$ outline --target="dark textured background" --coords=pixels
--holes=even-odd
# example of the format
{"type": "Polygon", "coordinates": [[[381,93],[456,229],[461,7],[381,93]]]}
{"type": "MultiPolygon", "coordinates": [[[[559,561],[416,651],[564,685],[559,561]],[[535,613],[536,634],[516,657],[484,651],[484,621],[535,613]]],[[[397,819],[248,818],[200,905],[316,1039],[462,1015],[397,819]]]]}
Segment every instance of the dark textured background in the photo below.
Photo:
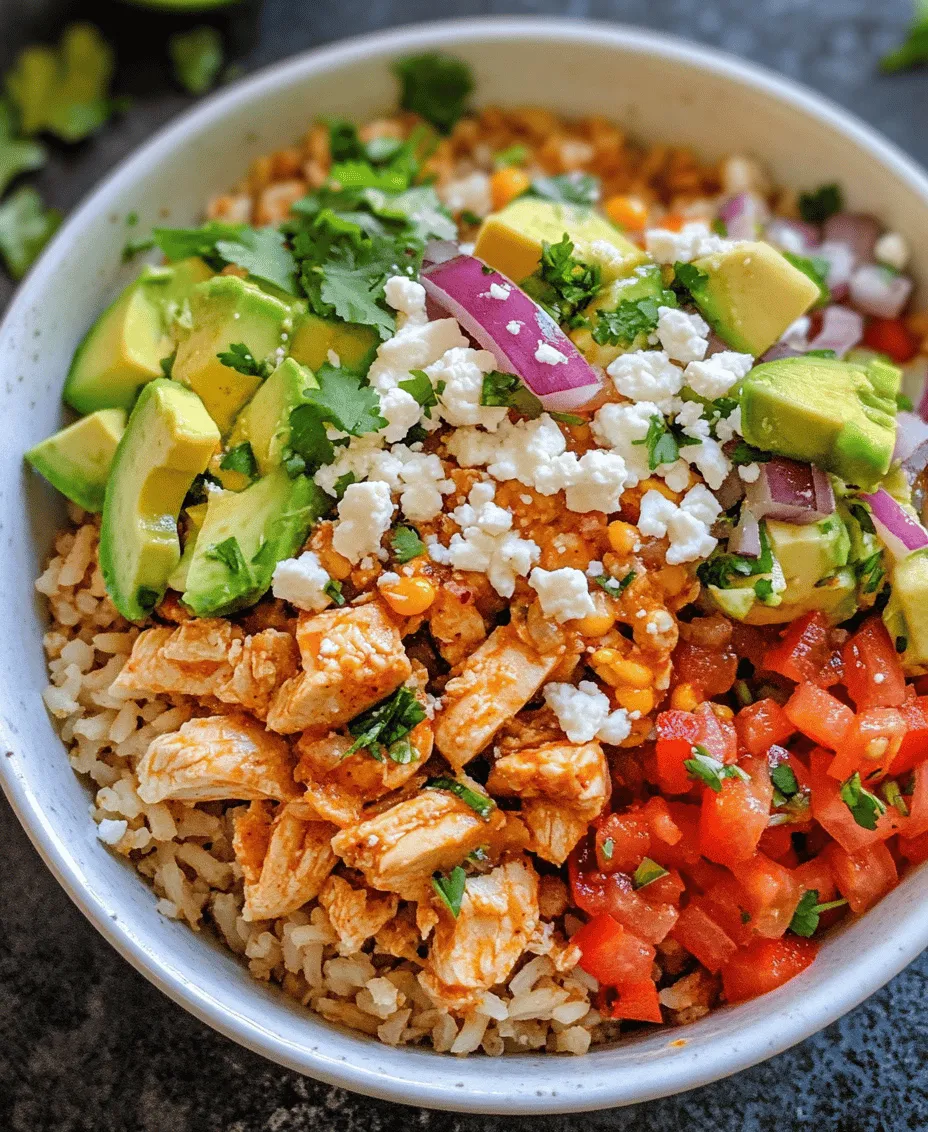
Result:
{"type": "MultiPolygon", "coordinates": [[[[846,1018],[780,1057],[725,1082],[646,1106],[550,1119],[450,1116],[373,1101],[314,1083],[271,1064],[216,1035],[156,991],[97,936],[48,874],[5,804],[0,802],[0,1132],[399,1132],[413,1127],[444,1132],[578,1132],[585,1130],[739,1132],[810,1128],[840,1132],[924,1132],[928,1127],[928,957],[924,957],[846,1018]]],[[[598,17],[672,31],[765,63],[823,91],[879,128],[922,161],[928,163],[928,132],[924,127],[928,72],[876,78],[875,61],[902,36],[910,0],[543,0],[533,3],[490,0],[266,0],[224,25],[243,69],[250,70],[290,53],[353,34],[441,16],[540,13],[598,17]]],[[[90,143],[55,158],[38,182],[50,202],[66,210],[74,205],[110,166],[191,101],[172,88],[160,48],[171,22],[107,3],[49,3],[42,0],[0,0],[0,68],[29,40],[56,32],[66,15],[93,16],[118,43],[121,65],[116,88],[133,94],[134,108],[90,143]]],[[[12,289],[0,280],[0,307],[12,289]]]]}

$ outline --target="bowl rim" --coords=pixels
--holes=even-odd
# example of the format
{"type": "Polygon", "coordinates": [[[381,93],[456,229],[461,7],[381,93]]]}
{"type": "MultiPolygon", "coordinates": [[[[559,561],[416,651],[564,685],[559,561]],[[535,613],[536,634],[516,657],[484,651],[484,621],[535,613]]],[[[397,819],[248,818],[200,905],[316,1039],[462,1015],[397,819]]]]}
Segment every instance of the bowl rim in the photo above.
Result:
{"type": "MultiPolygon", "coordinates": [[[[578,1092],[503,1093],[463,1081],[467,1075],[458,1059],[430,1056],[421,1080],[391,1075],[390,1068],[353,1065],[343,1057],[329,1056],[317,1045],[296,1046],[179,975],[162,955],[139,939],[101,900],[43,810],[42,799],[18,776],[13,758],[0,758],[0,781],[16,815],[42,859],[75,904],[99,932],[133,967],[173,1000],[222,1035],[284,1066],[324,1082],[389,1101],[455,1111],[509,1114],[561,1113],[600,1109],[665,1097],[716,1081],[777,1054],[825,1027],[885,984],[928,946],[928,910],[903,913],[902,929],[872,942],[866,968],[856,981],[828,973],[814,988],[815,1010],[780,1012],[780,1027],[770,1035],[770,1013],[744,1027],[737,1043],[719,1051],[718,1037],[664,1065],[658,1081],[655,1074],[595,1076],[578,1092]]],[[[113,167],[74,210],[17,291],[0,326],[2,337],[20,320],[53,270],[57,255],[93,216],[117,203],[123,187],[182,140],[187,131],[205,127],[239,105],[312,74],[334,71],[350,63],[422,49],[447,49],[476,40],[506,41],[523,37],[553,42],[598,43],[683,64],[737,83],[812,117],[869,153],[928,204],[928,174],[892,142],[824,96],[767,68],[683,38],[620,24],[566,17],[496,16],[432,21],[371,33],[311,49],[265,67],[205,99],[170,121],[113,167]]],[[[384,1047],[382,1062],[404,1057],[411,1067],[424,1064],[418,1051],[384,1047]]],[[[9,753],[17,743],[0,722],[9,753]]],[[[482,1075],[490,1066],[481,1059],[482,1075]]]]}

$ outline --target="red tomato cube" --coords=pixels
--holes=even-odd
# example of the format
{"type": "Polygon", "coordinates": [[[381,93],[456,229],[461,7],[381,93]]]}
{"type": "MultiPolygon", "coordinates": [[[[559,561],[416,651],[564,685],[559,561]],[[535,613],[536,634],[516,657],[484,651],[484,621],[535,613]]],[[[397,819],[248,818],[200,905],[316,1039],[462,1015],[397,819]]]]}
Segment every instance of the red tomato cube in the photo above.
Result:
{"type": "Polygon", "coordinates": [[[750,754],[757,756],[764,755],[771,746],[783,743],[795,730],[792,724],[779,704],[771,698],[764,698],[744,707],[738,714],[735,720],[736,731],[741,742],[750,754]]]}
{"type": "Polygon", "coordinates": [[[903,669],[894,645],[880,617],[875,616],[867,619],[856,633],[848,640],[843,649],[844,671],[844,683],[852,700],[859,710],[876,707],[899,707],[905,700],[905,679],[903,669]]]}
{"type": "Polygon", "coordinates": [[[789,625],[779,643],[767,651],[763,667],[797,682],[806,681],[815,682],[830,658],[831,648],[829,641],[829,623],[824,614],[814,611],[799,617],[789,625]]]}
{"type": "Polygon", "coordinates": [[[823,850],[835,878],[838,890],[847,899],[853,913],[861,914],[869,909],[898,883],[898,872],[891,853],[884,843],[880,842],[850,855],[839,845],[833,843],[823,850]]]}
{"type": "Polygon", "coordinates": [[[682,911],[671,933],[672,937],[710,971],[717,972],[736,952],[737,946],[721,927],[702,910],[691,903],[682,911]]]}
{"type": "Polygon", "coordinates": [[[901,709],[892,707],[869,707],[859,711],[842,739],[839,750],[829,767],[828,773],[833,777],[843,781],[859,769],[865,778],[875,770],[886,770],[894,761],[907,730],[908,725],[901,709]]]}
{"type": "Polygon", "coordinates": [[[581,950],[580,967],[605,986],[618,986],[624,983],[649,978],[656,953],[654,947],[640,939],[624,928],[610,915],[603,913],[596,916],[581,928],[571,939],[581,950]]]}
{"type": "Polygon", "coordinates": [[[769,939],[781,937],[788,928],[801,896],[800,886],[790,869],[758,853],[749,860],[732,866],[732,870],[744,894],[746,907],[751,916],[750,925],[755,934],[769,939]]]}
{"type": "Polygon", "coordinates": [[[837,750],[854,718],[852,710],[828,692],[810,683],[800,683],[783,709],[786,715],[795,728],[821,746],[837,750]]]}
{"type": "Polygon", "coordinates": [[[701,852],[712,861],[727,866],[749,859],[755,851],[769,820],[773,791],[766,759],[745,758],[740,767],[749,777],[748,782],[738,778],[723,778],[721,791],[717,793],[707,787],[703,791],[699,832],[701,852]]]}
{"type": "Polygon", "coordinates": [[[737,952],[722,969],[722,979],[726,997],[730,1003],[741,1002],[769,992],[784,984],[807,968],[815,958],[818,948],[813,940],[793,936],[777,940],[759,939],[737,952]]]}
{"type": "Polygon", "coordinates": [[[627,982],[601,996],[601,1000],[598,1004],[601,1014],[612,1019],[622,1019],[658,1023],[663,1022],[657,988],[652,979],[642,979],[627,982]]]}

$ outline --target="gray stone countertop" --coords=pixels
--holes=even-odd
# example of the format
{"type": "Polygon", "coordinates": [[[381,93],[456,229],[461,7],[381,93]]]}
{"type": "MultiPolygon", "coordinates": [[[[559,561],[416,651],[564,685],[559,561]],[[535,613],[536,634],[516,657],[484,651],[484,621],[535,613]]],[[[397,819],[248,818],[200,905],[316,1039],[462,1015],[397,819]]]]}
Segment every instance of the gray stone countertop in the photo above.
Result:
{"type": "MultiPolygon", "coordinates": [[[[397,1132],[413,1127],[444,1132],[578,1132],[582,1129],[637,1132],[750,1132],[812,1128],[834,1132],[924,1132],[928,1127],[928,954],[848,1016],[786,1053],[724,1082],[650,1104],[593,1114],[529,1119],[447,1115],[374,1101],[304,1079],[232,1044],[182,1011],[136,973],[89,926],[47,872],[10,811],[0,798],[0,1130],[12,1132],[397,1132]]],[[[338,5],[306,0],[269,0],[228,27],[244,70],[251,70],[293,52],[352,34],[438,17],[496,14],[558,14],[620,21],[687,36],[770,66],[817,88],[872,123],[922,162],[928,162],[924,109],[928,100],[928,72],[877,78],[875,61],[899,40],[909,16],[909,0],[443,0],[342,0],[338,5]]],[[[171,87],[157,35],[137,37],[119,4],[0,0],[0,66],[5,68],[21,45],[57,31],[64,18],[93,17],[118,41],[121,65],[117,89],[133,93],[134,107],[92,142],[55,157],[37,181],[48,201],[67,211],[120,158],[191,101],[171,87]]],[[[12,290],[1,280],[0,308],[12,290]]]]}

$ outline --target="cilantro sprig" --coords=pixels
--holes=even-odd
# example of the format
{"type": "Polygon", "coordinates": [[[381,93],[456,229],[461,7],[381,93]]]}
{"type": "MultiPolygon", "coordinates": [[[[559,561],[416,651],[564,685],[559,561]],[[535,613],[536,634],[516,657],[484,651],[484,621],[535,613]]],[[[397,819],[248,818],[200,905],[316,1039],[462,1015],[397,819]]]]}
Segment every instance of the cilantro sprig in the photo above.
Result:
{"type": "Polygon", "coordinates": [[[231,536],[226,539],[209,547],[205,552],[205,557],[221,561],[235,577],[250,575],[249,567],[236,537],[231,536]]]}
{"type": "Polygon", "coordinates": [[[829,910],[846,905],[848,901],[844,898],[819,904],[819,892],[815,889],[810,889],[803,892],[792,918],[790,928],[794,933],[807,938],[812,936],[818,929],[821,914],[829,910]]]}
{"type": "Polygon", "coordinates": [[[843,195],[839,185],[835,183],[828,183],[820,186],[816,189],[809,192],[800,193],[798,197],[798,208],[802,219],[809,223],[822,223],[843,209],[843,195]]]}
{"type": "Polygon", "coordinates": [[[607,595],[613,598],[618,598],[624,591],[635,579],[637,575],[634,570],[629,570],[622,579],[618,579],[606,573],[595,576],[593,580],[607,595]]]}
{"type": "Polygon", "coordinates": [[[684,760],[684,766],[689,776],[695,780],[700,781],[715,793],[721,793],[724,779],[739,779],[743,781],[750,781],[750,776],[742,769],[735,764],[724,764],[719,760],[713,757],[704,746],[697,744],[692,747],[693,755],[690,759],[684,760]]]}
{"type": "Polygon", "coordinates": [[[632,441],[632,445],[646,445],[648,452],[648,466],[652,471],[663,465],[675,463],[679,457],[681,447],[701,444],[700,440],[686,435],[679,426],[668,423],[663,416],[656,414],[650,418],[647,434],[644,438],[632,441]]]}
{"type": "Polygon", "coordinates": [[[474,79],[469,65],[456,57],[438,52],[429,52],[408,56],[396,61],[392,69],[400,83],[400,108],[419,115],[442,133],[449,133],[458,120],[465,112],[468,100],[474,89],[474,79]]]}
{"type": "Polygon", "coordinates": [[[219,465],[222,470],[231,471],[242,475],[254,480],[258,471],[256,459],[251,445],[248,441],[244,441],[225,452],[220,461],[219,465]]]}
{"type": "Polygon", "coordinates": [[[566,232],[558,243],[543,241],[541,257],[538,270],[523,286],[536,300],[544,306],[559,324],[569,327],[575,327],[585,322],[585,316],[580,313],[594,297],[601,285],[601,270],[598,264],[585,263],[574,257],[574,244],[566,232]]]}
{"type": "Polygon", "coordinates": [[[464,868],[458,864],[449,874],[445,875],[436,872],[432,878],[433,889],[455,918],[459,916],[466,885],[466,874],[464,868]]]}
{"type": "Polygon", "coordinates": [[[390,538],[394,559],[401,565],[425,554],[427,549],[425,545],[414,528],[406,526],[400,526],[395,529],[390,538]]]}
{"type": "Polygon", "coordinates": [[[590,207],[599,200],[601,193],[601,184],[598,178],[589,173],[572,172],[544,177],[535,178],[530,187],[528,194],[542,199],[579,206],[590,207]]]}
{"type": "Polygon", "coordinates": [[[215,27],[204,25],[173,34],[168,41],[168,50],[176,79],[187,92],[193,95],[203,94],[214,86],[219,76],[224,60],[224,52],[221,34],[215,27]]]}
{"type": "Polygon", "coordinates": [[[761,554],[756,558],[724,552],[715,552],[697,568],[697,576],[704,585],[712,585],[722,588],[730,588],[732,582],[740,578],[770,573],[773,567],[773,557],[764,524],[760,523],[761,554]]]}
{"type": "Polygon", "coordinates": [[[404,685],[391,695],[349,722],[348,730],[356,739],[342,757],[346,757],[363,748],[376,761],[383,761],[385,753],[393,761],[400,764],[407,764],[416,760],[418,753],[409,741],[409,735],[413,728],[425,718],[425,710],[418,700],[413,690],[404,685]]]}
{"type": "Polygon", "coordinates": [[[899,47],[888,53],[880,60],[880,67],[884,73],[893,73],[925,63],[928,59],[928,0],[915,0],[913,20],[908,27],[906,37],[899,47]]]}
{"type": "Polygon", "coordinates": [[[657,329],[660,307],[676,307],[678,303],[675,293],[665,289],[658,298],[648,297],[636,300],[624,300],[612,311],[597,311],[597,320],[592,331],[592,337],[597,344],[627,347],[642,337],[646,338],[657,329]]]}
{"type": "Polygon", "coordinates": [[[484,820],[488,820],[495,807],[495,802],[487,795],[472,789],[460,781],[445,776],[441,776],[429,780],[425,784],[425,789],[438,789],[450,792],[468,805],[484,820]]]}
{"type": "Polygon", "coordinates": [[[423,410],[423,414],[427,419],[431,419],[431,410],[438,405],[437,395],[429,377],[423,370],[415,369],[410,371],[410,379],[398,382],[398,387],[411,395],[417,402],[423,410]]]}
{"type": "Polygon", "coordinates": [[[258,361],[247,346],[243,343],[231,343],[227,350],[217,353],[217,359],[224,365],[244,375],[265,378],[269,375],[271,366],[264,360],[258,361]]]}
{"type": "Polygon", "coordinates": [[[856,823],[863,828],[872,831],[876,829],[879,818],[886,813],[887,807],[885,802],[863,786],[859,771],[842,783],[840,789],[840,797],[851,813],[856,823]]]}
{"type": "Polygon", "coordinates": [[[61,223],[61,214],[58,210],[45,208],[41,197],[32,186],[23,185],[5,199],[0,207],[0,252],[12,277],[17,280],[23,277],[61,223]]]}

